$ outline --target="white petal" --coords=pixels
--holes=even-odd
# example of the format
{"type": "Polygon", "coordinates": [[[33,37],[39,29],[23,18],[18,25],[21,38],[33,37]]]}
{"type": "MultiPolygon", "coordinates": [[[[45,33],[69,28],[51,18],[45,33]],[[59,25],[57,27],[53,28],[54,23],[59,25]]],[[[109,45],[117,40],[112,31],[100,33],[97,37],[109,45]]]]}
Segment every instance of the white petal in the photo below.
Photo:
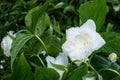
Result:
{"type": "Polygon", "coordinates": [[[85,80],[96,80],[96,77],[87,77],[89,78],[85,78],[85,80]]]}
{"type": "Polygon", "coordinates": [[[94,48],[95,46],[94,50],[97,50],[101,47],[106,43],[104,39],[97,33],[96,32],[96,36],[94,40],[94,48]]]}
{"type": "Polygon", "coordinates": [[[51,56],[48,56],[46,57],[47,65],[48,68],[53,68],[52,63],[51,65],[51,61],[53,63],[55,63],[55,58],[51,56]]]}
{"type": "Polygon", "coordinates": [[[103,77],[100,75],[98,75],[98,80],[103,80],[103,77]]]}
{"type": "Polygon", "coordinates": [[[96,26],[93,20],[92,19],[88,19],[81,27],[82,28],[88,28],[92,30],[96,31],[96,26]]]}
{"type": "MultiPolygon", "coordinates": [[[[13,40],[8,36],[8,35],[4,37],[1,43],[1,47],[3,50],[5,55],[8,57],[10,56],[10,51],[13,40]]],[[[9,31],[9,34],[14,37],[17,35],[12,33],[14,32],[13,31],[9,31]]]]}
{"type": "Polygon", "coordinates": [[[68,65],[68,61],[67,57],[64,53],[60,53],[58,57],[56,59],[55,64],[64,65],[62,66],[67,66],[68,65]]]}
{"type": "Polygon", "coordinates": [[[10,56],[10,52],[12,41],[12,40],[9,36],[5,36],[7,37],[4,37],[1,43],[1,47],[3,50],[5,55],[8,57],[10,56]]]}
{"type": "Polygon", "coordinates": [[[62,80],[62,78],[64,71],[63,71],[56,69],[56,70],[59,74],[60,78],[59,76],[59,80],[62,80]]]}
{"type": "Polygon", "coordinates": [[[67,34],[66,38],[67,40],[71,39],[70,40],[74,39],[74,38],[79,32],[79,27],[73,27],[71,28],[66,30],[66,36],[67,34]],[[71,37],[71,35],[72,35],[72,36],[71,37]]]}
{"type": "Polygon", "coordinates": [[[57,56],[56,60],[54,57],[48,56],[46,57],[47,65],[48,68],[52,68],[56,70],[59,74],[60,76],[59,80],[61,80],[63,75],[64,71],[62,71],[54,67],[51,63],[60,65],[67,66],[68,64],[68,60],[66,55],[62,53],[60,53],[59,56],[57,56]]]}

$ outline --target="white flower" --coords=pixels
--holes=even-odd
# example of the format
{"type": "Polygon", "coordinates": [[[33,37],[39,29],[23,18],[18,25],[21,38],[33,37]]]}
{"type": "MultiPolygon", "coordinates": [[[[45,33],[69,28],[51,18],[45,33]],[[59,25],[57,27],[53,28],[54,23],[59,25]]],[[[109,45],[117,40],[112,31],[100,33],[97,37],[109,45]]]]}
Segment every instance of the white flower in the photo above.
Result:
{"type": "Polygon", "coordinates": [[[111,62],[116,62],[117,60],[117,54],[115,53],[111,53],[108,58],[111,62]]]}
{"type": "MultiPolygon", "coordinates": [[[[99,49],[101,47],[105,44],[105,42],[103,38],[99,35],[100,34],[96,32],[96,26],[93,20],[90,19],[80,27],[73,27],[67,30],[66,31],[66,40],[64,44],[62,45],[63,53],[67,54],[70,58],[72,61],[77,60],[86,60],[84,61],[88,60],[89,54],[90,56],[92,52],[99,49]]],[[[80,64],[75,63],[78,65],[80,64]]]]}
{"type": "MultiPolygon", "coordinates": [[[[9,36],[8,34],[7,36],[6,36],[2,39],[1,46],[2,50],[3,49],[5,55],[8,57],[10,56],[10,53],[11,45],[13,41],[9,36]]],[[[14,37],[15,37],[15,34],[13,34],[13,31],[9,31],[9,34],[14,37]]]]}
{"type": "Polygon", "coordinates": [[[52,68],[56,70],[59,74],[60,76],[59,80],[61,80],[63,75],[64,71],[58,69],[54,67],[51,63],[61,65],[67,67],[68,63],[68,61],[67,57],[64,53],[60,53],[59,56],[58,56],[55,58],[51,56],[48,56],[46,57],[47,65],[48,68],[52,68]]]}

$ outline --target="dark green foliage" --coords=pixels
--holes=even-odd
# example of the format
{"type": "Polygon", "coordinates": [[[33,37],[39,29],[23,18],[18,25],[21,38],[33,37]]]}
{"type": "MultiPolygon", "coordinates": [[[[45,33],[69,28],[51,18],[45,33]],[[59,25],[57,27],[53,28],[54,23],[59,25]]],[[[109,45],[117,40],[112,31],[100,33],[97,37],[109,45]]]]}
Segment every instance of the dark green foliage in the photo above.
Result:
{"type": "Polygon", "coordinates": [[[52,56],[56,58],[62,51],[62,47],[61,47],[64,42],[66,38],[65,33],[66,29],[70,28],[71,27],[81,26],[83,23],[89,19],[93,19],[95,21],[96,25],[96,29],[99,33],[100,31],[101,36],[105,39],[106,43],[102,48],[94,52],[94,54],[90,56],[90,62],[83,63],[79,66],[76,65],[69,60],[70,64],[66,67],[59,65],[53,64],[53,66],[61,70],[65,71],[63,75],[62,80],[82,80],[85,75],[91,70],[96,75],[100,74],[103,78],[103,80],[119,80],[120,78],[120,23],[120,8],[119,11],[115,11],[114,6],[118,6],[120,5],[120,1],[114,0],[27,0],[0,0],[0,41],[1,43],[3,37],[7,34],[7,32],[11,30],[15,31],[16,35],[16,37],[13,41],[11,51],[11,55],[9,58],[5,56],[2,49],[0,47],[0,65],[3,65],[4,69],[0,69],[0,80],[58,80],[60,76],[59,75],[56,70],[49,68],[47,68],[46,60],[45,59],[47,55],[52,56]],[[117,62],[112,62],[108,60],[108,56],[112,53],[116,53],[117,55],[117,62]],[[1,62],[1,60],[5,60],[5,62],[1,62]],[[90,63],[91,65],[93,67],[90,67],[90,63]],[[42,53],[45,52],[45,54],[42,53]]]}

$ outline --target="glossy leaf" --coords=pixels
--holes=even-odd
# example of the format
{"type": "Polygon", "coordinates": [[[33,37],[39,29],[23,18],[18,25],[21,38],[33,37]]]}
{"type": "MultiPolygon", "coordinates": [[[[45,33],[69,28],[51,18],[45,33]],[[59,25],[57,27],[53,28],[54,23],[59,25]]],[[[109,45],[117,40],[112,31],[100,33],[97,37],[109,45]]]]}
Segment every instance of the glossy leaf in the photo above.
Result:
{"type": "Polygon", "coordinates": [[[64,14],[68,12],[74,12],[75,10],[73,6],[71,5],[67,5],[69,6],[66,6],[63,12],[64,14]]]}
{"type": "Polygon", "coordinates": [[[103,68],[107,68],[111,66],[111,62],[108,61],[108,60],[101,56],[96,55],[92,58],[91,62],[92,66],[97,70],[99,70],[103,68]]]}
{"type": "Polygon", "coordinates": [[[82,80],[83,76],[84,76],[88,73],[87,72],[88,69],[86,64],[82,64],[77,68],[76,68],[68,79],[69,80],[82,80]]]}
{"type": "Polygon", "coordinates": [[[115,70],[119,72],[120,74],[120,65],[117,63],[112,63],[110,67],[110,68],[115,70]]]}
{"type": "MultiPolygon", "coordinates": [[[[103,78],[103,80],[111,80],[117,77],[118,76],[120,76],[120,72],[119,74],[120,70],[120,65],[119,64],[108,61],[107,59],[101,56],[95,55],[92,59],[91,61],[91,65],[98,71],[103,78]],[[112,76],[111,77],[111,75],[112,75],[112,76]]],[[[117,80],[117,79],[116,78],[116,80],[117,80]]]]}
{"type": "Polygon", "coordinates": [[[33,39],[33,35],[29,33],[28,34],[26,33],[18,33],[16,36],[16,37],[13,42],[12,44],[11,53],[11,68],[13,66],[14,60],[15,60],[18,53],[27,41],[31,39],[32,37],[33,39]]]}
{"type": "Polygon", "coordinates": [[[113,79],[111,80],[120,80],[120,76],[118,76],[113,79]]]}
{"type": "MultiPolygon", "coordinates": [[[[116,63],[111,62],[105,58],[101,56],[95,55],[92,59],[91,61],[92,66],[98,71],[101,71],[102,69],[104,69],[108,71],[110,69],[110,70],[113,70],[118,73],[120,72],[120,65],[116,63]],[[108,70],[107,69],[108,69],[108,70]]],[[[113,73],[113,72],[112,72],[113,73]]],[[[116,73],[115,74],[116,74],[116,73]]]]}
{"type": "MultiPolygon", "coordinates": [[[[119,77],[119,75],[118,75],[114,72],[110,70],[104,70],[99,72],[103,78],[103,80],[113,80],[117,77],[119,77]]],[[[118,79],[120,78],[116,79],[116,80],[120,80],[118,79]]]]}
{"type": "Polygon", "coordinates": [[[35,80],[58,80],[59,79],[59,75],[55,70],[48,68],[44,68],[36,67],[35,74],[35,80]]]}
{"type": "Polygon", "coordinates": [[[113,38],[113,39],[109,41],[104,45],[106,46],[104,46],[99,50],[103,52],[104,52],[109,55],[111,53],[116,53],[120,60],[120,38],[113,38]]]}
{"type": "Polygon", "coordinates": [[[66,5],[66,3],[62,2],[60,2],[54,6],[55,9],[62,8],[64,8],[66,5]]]}
{"type": "Polygon", "coordinates": [[[12,75],[9,80],[33,80],[34,79],[33,74],[31,70],[31,68],[25,58],[23,54],[22,53],[16,62],[14,66],[13,72],[12,75]]]}
{"type": "Polygon", "coordinates": [[[53,66],[57,69],[62,70],[60,71],[64,71],[66,67],[62,65],[57,64],[53,64],[51,61],[52,66],[53,66]]]}
{"type": "Polygon", "coordinates": [[[97,31],[99,31],[103,24],[105,20],[106,15],[108,11],[107,5],[106,4],[106,0],[91,0],[93,1],[89,1],[80,6],[79,11],[80,18],[82,21],[83,24],[85,22],[89,19],[93,19],[95,22],[97,27],[97,31]]]}
{"type": "Polygon", "coordinates": [[[120,33],[112,32],[102,32],[100,33],[103,38],[104,38],[106,42],[113,40],[115,38],[120,38],[120,33]]]}
{"type": "Polygon", "coordinates": [[[107,55],[111,54],[112,53],[116,53],[118,57],[119,62],[120,60],[120,34],[119,33],[111,32],[104,32],[102,33],[101,34],[104,39],[105,39],[106,43],[99,51],[103,52],[107,55]]]}
{"type": "Polygon", "coordinates": [[[48,47],[53,43],[51,43],[53,35],[53,31],[52,27],[48,27],[50,28],[46,31],[45,31],[43,35],[42,34],[40,38],[43,40],[44,44],[45,42],[46,47],[48,47]]]}
{"type": "Polygon", "coordinates": [[[50,23],[49,16],[48,15],[45,11],[50,1],[51,3],[51,0],[50,0],[48,0],[43,6],[41,5],[34,8],[29,11],[25,18],[25,23],[30,32],[32,32],[32,33],[37,35],[41,35],[47,27],[47,25],[48,27],[50,23]]]}
{"type": "MultiPolygon", "coordinates": [[[[33,38],[32,39],[28,41],[27,45],[25,45],[23,49],[24,49],[26,55],[27,54],[33,55],[36,54],[41,54],[42,51],[46,51],[45,50],[43,46],[39,40],[35,37],[33,38]]],[[[47,48],[50,47],[52,39],[53,33],[52,27],[51,29],[50,27],[47,31],[43,31],[45,32],[40,36],[38,37],[41,38],[41,39],[44,43],[47,48]]]]}
{"type": "Polygon", "coordinates": [[[62,51],[60,43],[60,41],[57,37],[53,36],[52,38],[51,45],[47,48],[49,53],[47,54],[54,56],[58,56],[58,54],[62,51]]]}

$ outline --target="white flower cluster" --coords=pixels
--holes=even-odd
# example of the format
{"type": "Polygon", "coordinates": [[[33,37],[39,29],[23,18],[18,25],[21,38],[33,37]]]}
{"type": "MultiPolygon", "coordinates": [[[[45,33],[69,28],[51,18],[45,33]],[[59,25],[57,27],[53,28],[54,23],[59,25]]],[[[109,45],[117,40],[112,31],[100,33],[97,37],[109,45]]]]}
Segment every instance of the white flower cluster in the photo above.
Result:
{"type": "MultiPolygon", "coordinates": [[[[61,65],[67,67],[68,65],[68,58],[66,57],[69,57],[72,61],[79,60],[87,61],[89,56],[90,56],[93,51],[97,50],[105,44],[105,43],[104,39],[100,36],[100,34],[96,32],[96,26],[93,20],[90,19],[80,27],[73,27],[67,30],[66,31],[66,40],[64,44],[62,45],[63,53],[61,53],[55,58],[51,56],[48,56],[46,57],[47,65],[48,68],[52,68],[56,70],[59,74],[60,76],[59,80],[63,79],[62,78],[62,74],[63,76],[64,71],[58,69],[53,66],[52,63],[55,64],[61,65]]],[[[3,49],[4,53],[8,58],[10,55],[11,43],[12,45],[13,40],[8,35],[4,37],[1,43],[1,48],[3,49]]],[[[14,37],[17,35],[12,33],[14,32],[13,31],[9,31],[9,34],[14,37]]],[[[94,80],[94,78],[89,79],[88,77],[86,80],[94,80]]],[[[78,65],[80,65],[80,62],[74,62],[78,65]]],[[[45,54],[45,52],[42,53],[45,54]]]]}
{"type": "MultiPolygon", "coordinates": [[[[48,56],[46,59],[47,63],[47,67],[55,69],[60,75],[60,79],[58,80],[61,80],[63,73],[63,71],[61,71],[55,68],[51,63],[55,64],[64,65],[62,66],[67,66],[68,64],[67,56],[73,61],[78,60],[82,60],[87,61],[89,56],[90,56],[93,51],[97,50],[102,47],[105,43],[104,39],[100,36],[100,34],[96,32],[96,26],[93,20],[90,19],[80,27],[73,27],[67,30],[66,31],[66,40],[64,44],[62,45],[63,53],[62,53],[55,59],[54,57],[48,56]]],[[[85,79],[88,80],[96,80],[93,78],[91,79],[85,79]]],[[[76,64],[79,65],[81,64],[77,62],[76,64]]]]}
{"type": "MultiPolygon", "coordinates": [[[[1,45],[2,50],[3,49],[5,55],[8,57],[10,56],[10,53],[11,45],[13,41],[9,35],[5,36],[2,40],[1,45]]],[[[13,37],[17,36],[15,35],[17,34],[13,34],[13,31],[9,31],[9,34],[13,37]]]]}

